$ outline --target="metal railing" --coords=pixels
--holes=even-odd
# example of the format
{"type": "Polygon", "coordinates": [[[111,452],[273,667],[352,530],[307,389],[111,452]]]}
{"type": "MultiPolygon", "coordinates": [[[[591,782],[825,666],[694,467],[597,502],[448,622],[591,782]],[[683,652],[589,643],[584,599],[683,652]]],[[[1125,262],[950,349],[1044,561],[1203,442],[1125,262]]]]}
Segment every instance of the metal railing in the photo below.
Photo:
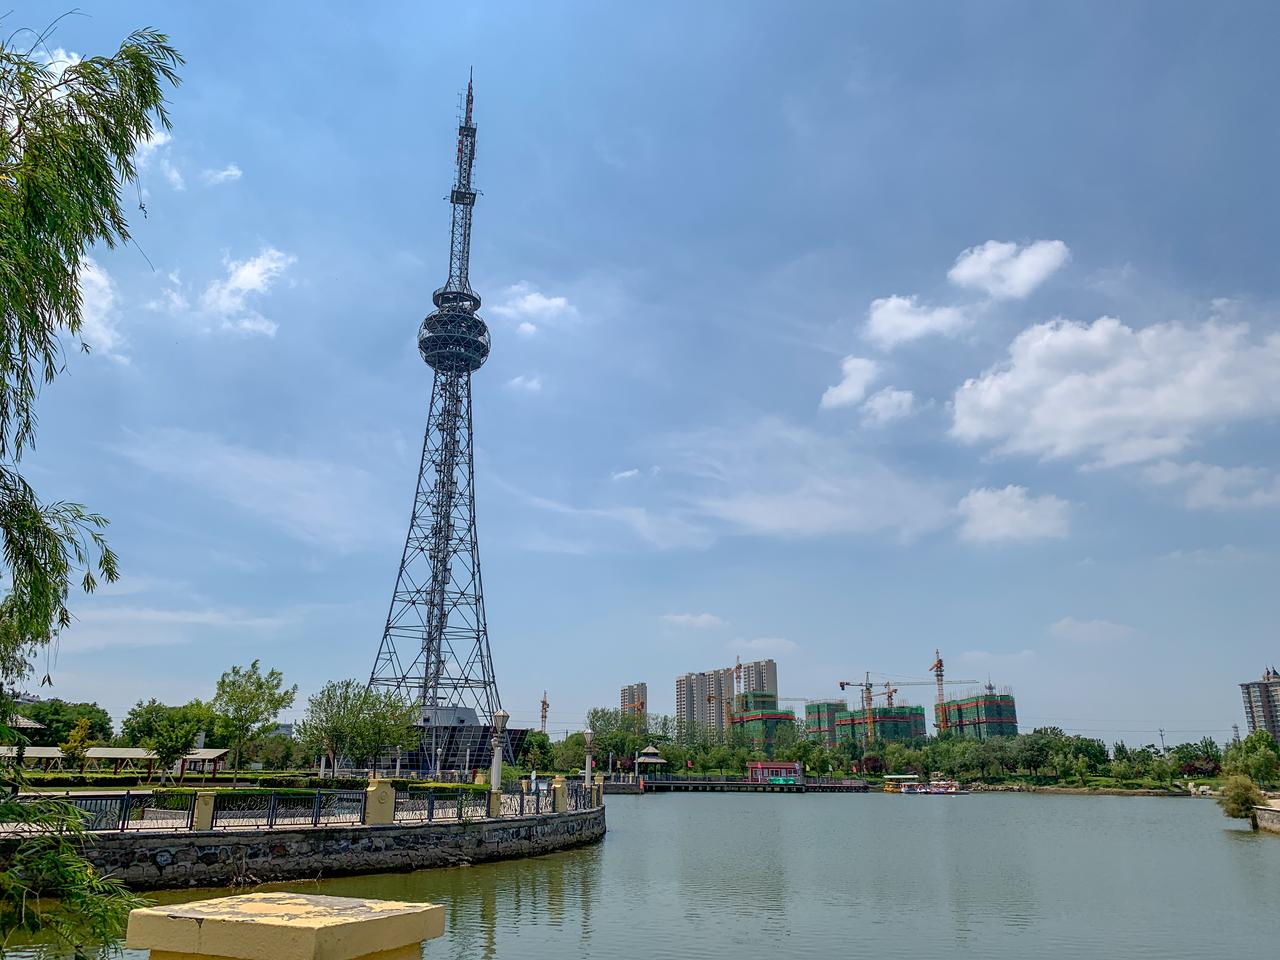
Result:
{"type": "Polygon", "coordinates": [[[590,809],[592,805],[591,799],[592,791],[587,785],[577,782],[568,782],[566,786],[568,809],[574,811],[590,809]]]}
{"type": "Polygon", "coordinates": [[[34,804],[53,801],[69,805],[79,814],[83,829],[90,831],[163,830],[190,829],[193,821],[195,805],[195,794],[137,793],[126,791],[120,794],[86,795],[82,794],[50,795],[30,795],[17,798],[20,802],[34,804]]]}
{"type": "Polygon", "coordinates": [[[441,793],[431,790],[397,791],[395,809],[396,822],[429,821],[463,821],[485,818],[488,814],[488,794],[477,791],[452,791],[441,793]]]}
{"type": "MultiPolygon", "coordinates": [[[[362,824],[366,819],[367,792],[363,790],[256,791],[252,792],[214,792],[208,824],[215,830],[256,829],[280,829],[362,824]]],[[[194,830],[197,819],[197,792],[159,791],[152,793],[127,791],[117,794],[28,795],[15,798],[22,803],[56,802],[69,805],[77,811],[87,832],[194,830]]],[[[394,823],[460,822],[489,818],[489,794],[480,790],[437,791],[428,789],[398,791],[395,796],[394,823]]],[[[505,784],[501,790],[498,816],[505,819],[556,812],[553,791],[549,781],[539,781],[537,789],[530,790],[516,782],[505,784]]],[[[565,783],[566,811],[587,810],[593,806],[594,791],[582,782],[565,783]]]]}
{"type": "Polygon", "coordinates": [[[299,793],[272,791],[268,793],[215,793],[211,824],[214,829],[232,829],[249,827],[272,829],[278,827],[360,824],[364,821],[366,794],[364,790],[318,790],[313,792],[299,793]]]}

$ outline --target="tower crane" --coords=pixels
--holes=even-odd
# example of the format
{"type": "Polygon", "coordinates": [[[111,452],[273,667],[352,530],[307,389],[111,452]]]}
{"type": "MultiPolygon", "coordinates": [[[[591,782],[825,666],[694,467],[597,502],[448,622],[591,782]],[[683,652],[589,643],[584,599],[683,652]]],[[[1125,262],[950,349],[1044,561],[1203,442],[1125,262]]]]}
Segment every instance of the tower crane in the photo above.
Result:
{"type": "Polygon", "coordinates": [[[710,704],[715,701],[721,701],[722,711],[726,733],[730,732],[732,726],[734,713],[734,706],[733,702],[725,703],[720,695],[713,693],[709,693],[706,697],[706,702],[710,704]]]}
{"type": "MultiPolygon", "coordinates": [[[[936,684],[940,695],[939,704],[943,703],[942,694],[943,684],[961,684],[970,685],[981,682],[970,680],[943,680],[935,671],[935,681],[896,681],[884,680],[884,690],[875,691],[868,671],[862,681],[837,681],[842,692],[852,686],[861,687],[862,707],[866,721],[864,725],[864,742],[867,747],[875,738],[875,719],[872,711],[875,698],[884,697],[887,706],[894,706],[894,698],[899,686],[932,686],[936,684]]],[[[945,711],[938,710],[939,730],[946,729],[945,711]]]]}
{"type": "Polygon", "coordinates": [[[939,650],[935,649],[935,660],[928,669],[934,673],[937,691],[937,706],[936,725],[939,733],[948,729],[950,724],[945,709],[945,684],[953,684],[972,685],[981,683],[981,681],[973,680],[944,680],[944,666],[939,650]]]}

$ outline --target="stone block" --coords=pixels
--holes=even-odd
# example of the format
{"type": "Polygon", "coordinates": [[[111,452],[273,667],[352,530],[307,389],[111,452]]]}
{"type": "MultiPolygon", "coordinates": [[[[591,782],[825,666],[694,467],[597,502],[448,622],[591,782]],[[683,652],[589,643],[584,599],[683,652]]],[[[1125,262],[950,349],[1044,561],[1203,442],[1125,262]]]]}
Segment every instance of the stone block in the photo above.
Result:
{"type": "Polygon", "coordinates": [[[389,782],[381,780],[373,780],[366,789],[366,798],[363,822],[368,825],[382,825],[394,823],[395,819],[395,804],[396,798],[394,786],[389,782]]]}
{"type": "Polygon", "coordinates": [[[212,830],[215,799],[216,794],[212,791],[198,791],[196,797],[194,815],[192,825],[192,829],[199,831],[205,831],[212,830]]]}
{"type": "Polygon", "coordinates": [[[420,955],[422,941],[443,935],[444,907],[434,905],[276,892],[259,893],[135,910],[129,916],[126,946],[132,949],[150,949],[153,960],[195,960],[199,958],[230,958],[234,960],[354,960],[371,956],[383,960],[412,960],[420,955]]]}

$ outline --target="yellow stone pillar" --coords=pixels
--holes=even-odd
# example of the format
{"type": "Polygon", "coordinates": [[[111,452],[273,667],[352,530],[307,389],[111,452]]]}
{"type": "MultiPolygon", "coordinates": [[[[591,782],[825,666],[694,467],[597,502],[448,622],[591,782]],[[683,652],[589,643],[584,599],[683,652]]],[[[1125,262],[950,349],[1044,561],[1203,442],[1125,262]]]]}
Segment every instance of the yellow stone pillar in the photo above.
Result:
{"type": "Polygon", "coordinates": [[[372,780],[366,790],[366,797],[363,823],[367,825],[379,825],[395,823],[395,802],[396,798],[394,785],[384,780],[372,780]]]}
{"type": "Polygon", "coordinates": [[[198,831],[208,831],[213,829],[213,820],[215,793],[211,791],[200,791],[196,794],[194,815],[192,823],[192,829],[198,831]]]}
{"type": "Polygon", "coordinates": [[[501,802],[502,794],[498,791],[490,791],[488,794],[488,816],[493,819],[500,818],[502,814],[501,807],[501,802]]]}
{"type": "Polygon", "coordinates": [[[594,778],[594,794],[592,798],[592,806],[599,806],[603,804],[605,776],[602,774],[596,774],[594,778]]]}
{"type": "Polygon", "coordinates": [[[130,912],[125,945],[131,949],[150,949],[152,960],[282,960],[362,960],[420,960],[422,942],[443,935],[444,909],[436,905],[276,892],[242,895],[170,906],[142,908],[130,912]]]}
{"type": "Polygon", "coordinates": [[[551,790],[554,812],[567,812],[568,808],[568,796],[567,792],[566,781],[563,776],[555,776],[552,781],[551,790]]]}

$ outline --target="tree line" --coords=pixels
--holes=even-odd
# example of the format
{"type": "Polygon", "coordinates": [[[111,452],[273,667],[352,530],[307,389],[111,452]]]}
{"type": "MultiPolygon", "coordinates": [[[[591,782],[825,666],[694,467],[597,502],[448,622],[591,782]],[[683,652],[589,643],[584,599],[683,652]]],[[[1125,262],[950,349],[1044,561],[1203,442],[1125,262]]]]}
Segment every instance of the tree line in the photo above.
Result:
{"type": "Polygon", "coordinates": [[[279,731],[278,717],[295,703],[297,686],[286,687],[279,670],[263,671],[257,660],[244,667],[234,666],[221,676],[211,700],[193,699],[182,705],[167,705],[154,698],[137,702],[123,719],[119,733],[114,735],[110,716],[95,703],[69,703],[55,699],[25,703],[16,708],[21,715],[43,725],[44,729],[30,731],[29,744],[61,747],[64,765],[83,769],[89,748],[100,744],[151,749],[161,770],[174,767],[191,752],[203,732],[205,747],[230,750],[228,768],[238,771],[246,760],[277,770],[314,766],[323,756],[328,772],[335,773],[340,763],[358,766],[371,765],[397,749],[408,749],[417,743],[418,708],[392,691],[377,691],[354,679],[329,682],[307,700],[303,718],[290,733],[279,731]]]}
{"type": "MultiPolygon", "coordinates": [[[[803,763],[809,776],[842,776],[850,773],[944,775],[952,778],[997,781],[1022,775],[1050,782],[1085,784],[1092,778],[1109,778],[1120,784],[1147,781],[1170,783],[1177,778],[1214,778],[1224,773],[1244,775],[1264,786],[1280,781],[1280,745],[1263,730],[1221,747],[1211,736],[1162,749],[1154,744],[1132,746],[1120,741],[1109,747],[1100,739],[1070,734],[1058,727],[1043,727],[1018,736],[975,739],[952,733],[913,740],[865,744],[856,740],[830,745],[804,737],[795,726],[780,726],[768,756],[736,729],[727,732],[676,723],[670,716],[640,715],[604,707],[588,711],[587,727],[593,731],[593,750],[598,770],[612,762],[615,769],[631,771],[637,752],[652,744],[660,751],[669,773],[742,775],[749,761],[769,758],[803,763]]],[[[585,737],[576,732],[555,743],[538,741],[527,751],[530,765],[564,771],[581,768],[585,759],[585,737]]]]}

